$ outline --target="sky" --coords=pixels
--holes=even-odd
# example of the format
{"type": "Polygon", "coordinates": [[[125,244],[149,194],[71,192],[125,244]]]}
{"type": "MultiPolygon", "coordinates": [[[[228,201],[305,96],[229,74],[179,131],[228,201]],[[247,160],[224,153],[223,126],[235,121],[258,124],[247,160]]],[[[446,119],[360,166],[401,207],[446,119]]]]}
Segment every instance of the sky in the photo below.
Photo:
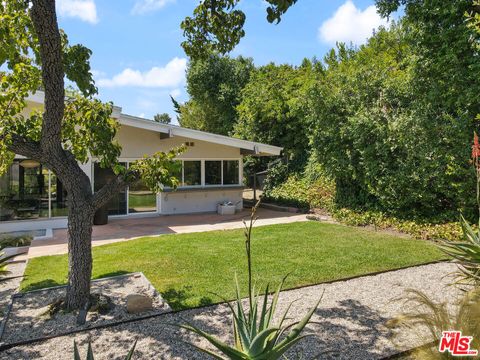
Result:
{"type": "MultiPolygon", "coordinates": [[[[184,38],[179,23],[192,13],[199,0],[57,0],[57,11],[60,25],[66,32],[71,44],[81,43],[92,50],[91,65],[95,80],[99,90],[99,97],[104,101],[111,101],[122,108],[122,112],[151,119],[155,113],[168,112],[176,122],[170,94],[181,103],[189,99],[185,89],[185,71],[188,59],[180,45],[184,38]]],[[[230,55],[235,56],[240,55],[253,58],[256,65],[263,65],[271,62],[299,65],[304,57],[321,59],[339,41],[361,45],[377,27],[388,23],[375,12],[374,0],[301,0],[288,11],[277,26],[266,22],[266,2],[262,0],[241,0],[239,7],[246,13],[246,35],[230,55]]]]}

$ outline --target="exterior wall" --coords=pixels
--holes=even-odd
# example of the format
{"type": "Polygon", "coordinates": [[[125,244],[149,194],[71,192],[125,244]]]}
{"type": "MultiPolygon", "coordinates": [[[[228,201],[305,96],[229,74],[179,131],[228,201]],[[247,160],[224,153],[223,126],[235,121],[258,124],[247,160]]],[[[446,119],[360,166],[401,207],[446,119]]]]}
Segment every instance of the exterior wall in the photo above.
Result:
{"type": "Polygon", "coordinates": [[[27,231],[48,229],[52,229],[67,228],[67,217],[59,217],[57,218],[49,218],[30,220],[26,220],[8,221],[0,222],[0,233],[6,232],[4,233],[19,231],[27,231]]]}
{"type": "Polygon", "coordinates": [[[150,155],[158,151],[167,151],[175,147],[180,146],[186,142],[194,142],[194,147],[188,147],[186,152],[182,154],[179,158],[184,159],[204,159],[213,158],[234,159],[241,158],[240,149],[222,145],[175,136],[171,138],[160,139],[160,134],[150,131],[127,126],[123,126],[118,130],[117,138],[122,147],[121,157],[127,159],[132,159],[141,158],[145,155],[150,155]]]}
{"type": "Polygon", "coordinates": [[[217,205],[222,202],[229,201],[236,204],[238,210],[243,209],[242,194],[242,189],[238,187],[234,189],[214,189],[210,190],[204,188],[200,190],[179,190],[176,192],[170,192],[162,193],[160,203],[161,213],[165,215],[205,212],[213,212],[217,211],[217,205]]]}

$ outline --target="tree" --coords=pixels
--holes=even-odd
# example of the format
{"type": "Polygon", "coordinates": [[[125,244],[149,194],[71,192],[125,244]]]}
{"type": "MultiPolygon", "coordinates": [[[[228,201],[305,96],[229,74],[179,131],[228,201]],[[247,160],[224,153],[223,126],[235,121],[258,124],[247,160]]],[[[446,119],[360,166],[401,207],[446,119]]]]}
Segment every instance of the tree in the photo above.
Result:
{"type": "Polygon", "coordinates": [[[253,61],[242,57],[234,58],[211,54],[208,58],[193,60],[189,63],[187,71],[187,90],[191,99],[180,107],[179,124],[184,127],[226,135],[231,133],[237,120],[236,106],[240,103],[240,95],[241,91],[248,81],[254,68],[253,61]]]}
{"type": "MultiPolygon", "coordinates": [[[[69,195],[68,236],[69,258],[69,269],[66,307],[72,310],[86,307],[89,299],[92,264],[91,247],[91,234],[94,213],[122,188],[141,178],[153,191],[161,191],[161,184],[175,187],[179,180],[169,175],[175,172],[177,164],[172,159],[184,149],[174,149],[167,153],[158,153],[138,161],[126,170],[118,161],[121,146],[113,140],[119,125],[110,117],[112,105],[103,103],[93,97],[97,92],[90,70],[89,59],[92,51],[82,45],[69,45],[67,35],[58,28],[55,6],[55,0],[0,1],[0,65],[8,69],[0,73],[0,171],[5,171],[17,153],[45,164],[62,182],[69,195]],[[93,194],[89,179],[79,166],[79,162],[86,162],[89,155],[98,158],[102,167],[112,167],[117,175],[111,182],[93,194]],[[26,115],[22,114],[27,96],[40,88],[45,90],[44,111],[26,115]],[[78,92],[65,94],[64,76],[78,86],[78,92]]],[[[194,10],[194,17],[185,19],[182,24],[187,40],[183,45],[189,55],[202,54],[206,48],[221,48],[222,54],[234,48],[242,36],[244,17],[239,10],[232,10],[239,0],[205,0],[194,10]]],[[[267,0],[271,5],[268,10],[268,21],[279,20],[281,15],[297,0],[267,0]]]]}
{"type": "Polygon", "coordinates": [[[298,67],[283,65],[277,66],[273,63],[259,68],[253,73],[250,80],[241,92],[241,101],[237,108],[239,119],[235,126],[235,136],[252,141],[262,142],[284,147],[284,152],[288,157],[293,171],[302,169],[308,158],[309,147],[308,140],[308,126],[304,109],[304,98],[322,72],[322,65],[308,60],[304,60],[303,64],[298,67]]]}
{"type": "Polygon", "coordinates": [[[169,114],[167,113],[161,113],[154,115],[154,121],[158,123],[170,124],[172,120],[169,114]]]}
{"type": "Polygon", "coordinates": [[[0,65],[6,66],[8,70],[0,72],[0,170],[5,171],[16,154],[36,160],[47,166],[62,182],[69,195],[68,234],[69,268],[66,307],[72,310],[86,307],[89,300],[91,272],[92,268],[91,237],[94,212],[106,203],[119,190],[141,178],[152,190],[159,191],[162,184],[176,187],[178,180],[171,176],[176,166],[173,159],[182,149],[175,149],[167,153],[158,153],[135,163],[127,170],[117,162],[122,148],[114,139],[119,124],[110,118],[112,105],[102,103],[93,97],[96,92],[89,64],[90,50],[81,45],[69,45],[67,37],[58,27],[54,0],[35,0],[18,2],[0,2],[0,65]],[[116,178],[93,195],[89,179],[78,164],[87,161],[89,155],[98,158],[102,167],[112,167],[117,174],[116,178]],[[36,111],[29,115],[22,115],[26,97],[41,87],[45,90],[44,112],[36,111]],[[64,85],[65,76],[78,86],[79,92],[66,92],[64,85]]]}
{"type": "MultiPolygon", "coordinates": [[[[459,209],[471,213],[473,202],[469,195],[475,187],[469,176],[469,140],[474,129],[478,126],[473,120],[480,109],[477,98],[480,91],[478,55],[472,44],[478,41],[478,36],[472,34],[465,21],[464,12],[473,8],[470,1],[449,2],[412,0],[405,2],[405,17],[390,29],[381,29],[363,46],[356,50],[343,46],[326,57],[327,70],[323,79],[309,95],[307,102],[313,127],[310,138],[317,158],[337,182],[337,201],[342,205],[379,209],[399,216],[446,217],[456,216],[459,209]]],[[[391,1],[379,2],[381,12],[385,5],[391,1]]]]}

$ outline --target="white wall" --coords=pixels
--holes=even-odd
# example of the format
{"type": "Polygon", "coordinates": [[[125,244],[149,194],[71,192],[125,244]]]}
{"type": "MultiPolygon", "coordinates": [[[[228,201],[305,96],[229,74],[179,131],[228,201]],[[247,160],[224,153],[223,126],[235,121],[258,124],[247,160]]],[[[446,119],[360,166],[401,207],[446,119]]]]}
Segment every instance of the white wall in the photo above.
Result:
{"type": "Polygon", "coordinates": [[[161,213],[165,215],[205,212],[216,212],[218,203],[226,201],[230,201],[236,205],[239,210],[243,208],[242,197],[242,189],[236,188],[238,189],[229,189],[213,190],[205,189],[188,191],[190,190],[180,190],[176,192],[162,193],[160,203],[161,213]]]}
{"type": "Polygon", "coordinates": [[[201,158],[205,159],[212,158],[216,158],[233,159],[241,157],[240,150],[241,149],[222,145],[175,136],[171,138],[160,139],[160,134],[152,131],[126,126],[121,126],[116,137],[122,146],[121,158],[140,158],[146,155],[150,155],[159,151],[168,151],[173,148],[183,145],[186,141],[195,143],[193,147],[188,147],[186,152],[179,157],[183,159],[193,158],[197,159],[201,158]]]}

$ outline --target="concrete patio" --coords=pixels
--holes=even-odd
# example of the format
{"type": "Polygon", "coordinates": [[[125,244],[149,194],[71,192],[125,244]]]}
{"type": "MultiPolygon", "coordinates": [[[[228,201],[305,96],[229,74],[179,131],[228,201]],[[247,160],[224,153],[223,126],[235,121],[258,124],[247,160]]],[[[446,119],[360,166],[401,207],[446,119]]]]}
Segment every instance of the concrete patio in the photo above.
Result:
{"type": "MultiPolygon", "coordinates": [[[[97,246],[115,242],[126,241],[146,236],[154,236],[166,234],[202,232],[206,231],[235,229],[243,227],[242,219],[247,219],[251,215],[249,210],[245,209],[234,215],[218,215],[214,213],[209,213],[131,218],[116,218],[110,219],[107,225],[93,227],[92,242],[93,246],[97,246]]],[[[23,258],[32,258],[41,256],[61,254],[67,253],[67,229],[54,229],[52,239],[34,240],[31,245],[28,254],[23,258]]],[[[259,226],[294,222],[307,220],[305,214],[299,214],[275,211],[260,208],[257,213],[258,219],[254,226],[259,226]]]]}

